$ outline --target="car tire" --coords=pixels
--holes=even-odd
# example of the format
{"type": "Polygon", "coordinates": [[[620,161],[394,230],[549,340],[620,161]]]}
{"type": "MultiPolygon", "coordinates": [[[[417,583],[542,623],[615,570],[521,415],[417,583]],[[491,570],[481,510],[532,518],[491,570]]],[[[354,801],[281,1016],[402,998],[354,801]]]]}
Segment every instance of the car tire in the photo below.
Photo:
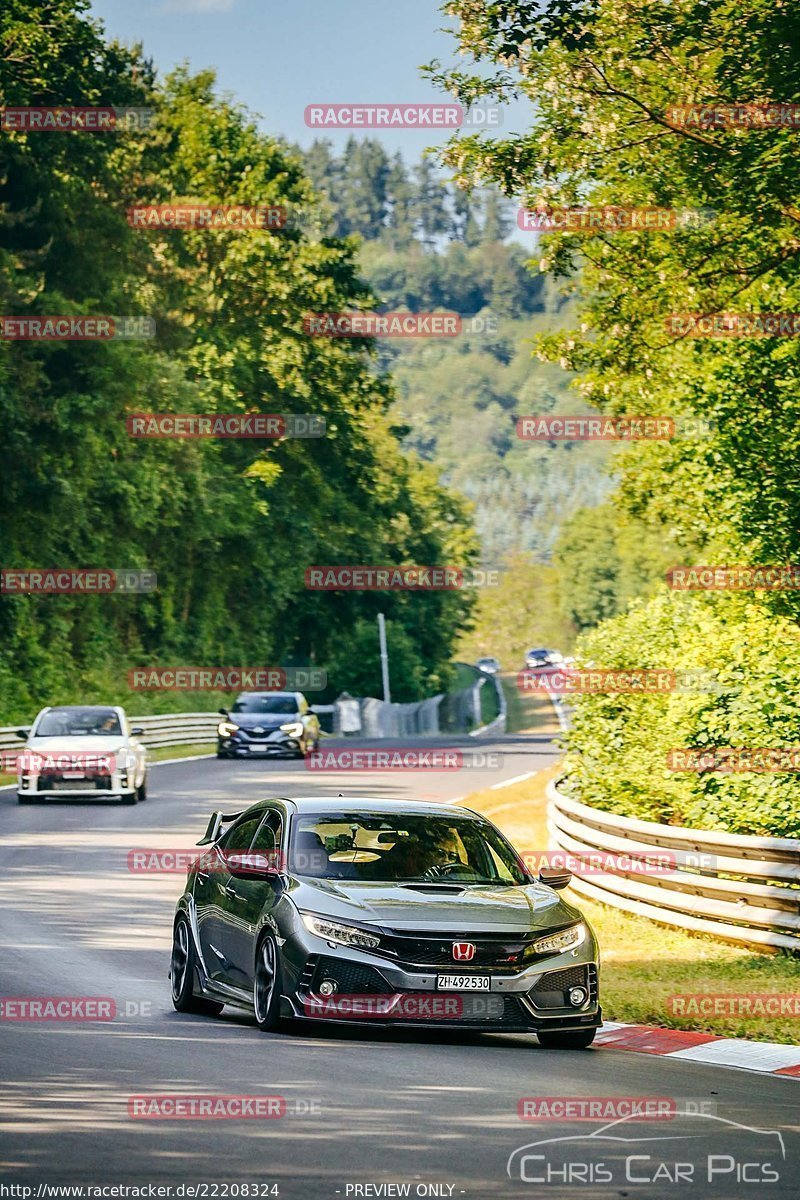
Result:
{"type": "Polygon", "coordinates": [[[219,759],[227,759],[231,756],[228,753],[218,750],[217,749],[216,756],[219,759]]]}
{"type": "Polygon", "coordinates": [[[138,789],[131,793],[125,794],[119,797],[120,803],[124,805],[134,805],[137,803],[138,793],[138,789]]]}
{"type": "Polygon", "coordinates": [[[585,1049],[591,1045],[595,1038],[596,1028],[585,1030],[539,1031],[537,1035],[540,1045],[544,1048],[551,1049],[585,1049]]]}
{"type": "Polygon", "coordinates": [[[196,962],[193,939],[187,919],[183,915],[176,921],[173,934],[173,946],[170,967],[171,990],[173,1006],[177,1011],[205,1015],[217,1015],[223,1010],[223,1004],[195,996],[193,992],[196,962]]]}
{"type": "Polygon", "coordinates": [[[258,946],[255,965],[253,991],[253,1004],[257,1025],[262,1032],[273,1032],[280,1026],[281,980],[280,956],[275,939],[270,933],[263,937],[258,946]]]}
{"type": "Polygon", "coordinates": [[[23,805],[35,803],[33,797],[17,792],[17,803],[23,805]]]}
{"type": "Polygon", "coordinates": [[[136,797],[138,802],[144,802],[147,798],[147,776],[145,775],[141,784],[136,791],[136,797]]]}

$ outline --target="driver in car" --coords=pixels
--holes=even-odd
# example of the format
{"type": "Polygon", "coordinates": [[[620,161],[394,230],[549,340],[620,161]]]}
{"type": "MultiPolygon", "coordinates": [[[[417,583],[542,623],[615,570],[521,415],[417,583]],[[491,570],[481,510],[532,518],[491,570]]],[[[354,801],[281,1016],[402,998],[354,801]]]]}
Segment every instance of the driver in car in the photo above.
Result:
{"type": "Polygon", "coordinates": [[[424,831],[412,831],[406,836],[399,839],[391,854],[391,862],[396,872],[396,878],[420,878],[427,874],[435,874],[450,863],[461,862],[458,844],[452,831],[448,830],[443,834],[424,831]]]}

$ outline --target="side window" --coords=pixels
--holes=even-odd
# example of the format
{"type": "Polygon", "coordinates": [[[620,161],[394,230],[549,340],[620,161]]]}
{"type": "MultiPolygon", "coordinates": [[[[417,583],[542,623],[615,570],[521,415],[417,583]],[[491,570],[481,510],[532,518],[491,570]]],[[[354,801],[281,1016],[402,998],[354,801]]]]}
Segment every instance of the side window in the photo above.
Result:
{"type": "Polygon", "coordinates": [[[280,814],[274,810],[270,810],[264,819],[252,844],[252,851],[272,851],[280,847],[282,824],[280,814]]]}
{"type": "Polygon", "coordinates": [[[251,841],[261,820],[260,815],[240,821],[233,825],[217,843],[218,847],[227,851],[241,851],[249,849],[251,841]]]}

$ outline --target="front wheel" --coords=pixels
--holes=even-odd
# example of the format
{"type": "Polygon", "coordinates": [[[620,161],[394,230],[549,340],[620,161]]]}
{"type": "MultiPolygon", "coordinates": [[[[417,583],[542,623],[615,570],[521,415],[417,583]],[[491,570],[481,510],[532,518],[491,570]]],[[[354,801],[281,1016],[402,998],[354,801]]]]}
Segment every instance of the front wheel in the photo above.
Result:
{"type": "Polygon", "coordinates": [[[561,1031],[538,1031],[537,1036],[540,1044],[543,1048],[564,1049],[579,1049],[588,1048],[595,1039],[596,1028],[586,1030],[572,1031],[567,1030],[561,1031]]]}
{"type": "Polygon", "coordinates": [[[193,993],[195,970],[195,952],[188,921],[182,916],[177,920],[174,931],[170,971],[172,1000],[174,1008],[178,1011],[206,1015],[217,1015],[223,1010],[223,1004],[197,997],[193,993]]]}
{"type": "Polygon", "coordinates": [[[136,794],[138,802],[144,802],[147,798],[147,776],[145,775],[140,786],[137,788],[136,794]]]}
{"type": "Polygon", "coordinates": [[[267,1032],[276,1030],[280,1022],[281,971],[276,942],[271,935],[266,935],[260,945],[257,954],[254,978],[253,1003],[256,1020],[260,1031],[267,1032]]]}

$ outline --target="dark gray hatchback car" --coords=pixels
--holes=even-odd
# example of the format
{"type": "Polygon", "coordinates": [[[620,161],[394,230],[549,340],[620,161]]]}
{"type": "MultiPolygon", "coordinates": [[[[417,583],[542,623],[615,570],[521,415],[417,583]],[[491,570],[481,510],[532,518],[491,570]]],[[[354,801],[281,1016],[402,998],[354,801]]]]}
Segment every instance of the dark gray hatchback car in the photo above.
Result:
{"type": "Polygon", "coordinates": [[[598,993],[598,949],[592,930],[580,913],[556,893],[570,882],[570,873],[546,870],[533,879],[508,841],[487,818],[463,807],[364,799],[275,798],[229,816],[213,813],[201,845],[207,848],[191,868],[176,910],[170,976],[175,1009],[216,1015],[227,1004],[254,1011],[260,1029],[274,1030],[284,1018],[536,1033],[543,1046],[588,1047],[601,1020],[598,993]]]}

